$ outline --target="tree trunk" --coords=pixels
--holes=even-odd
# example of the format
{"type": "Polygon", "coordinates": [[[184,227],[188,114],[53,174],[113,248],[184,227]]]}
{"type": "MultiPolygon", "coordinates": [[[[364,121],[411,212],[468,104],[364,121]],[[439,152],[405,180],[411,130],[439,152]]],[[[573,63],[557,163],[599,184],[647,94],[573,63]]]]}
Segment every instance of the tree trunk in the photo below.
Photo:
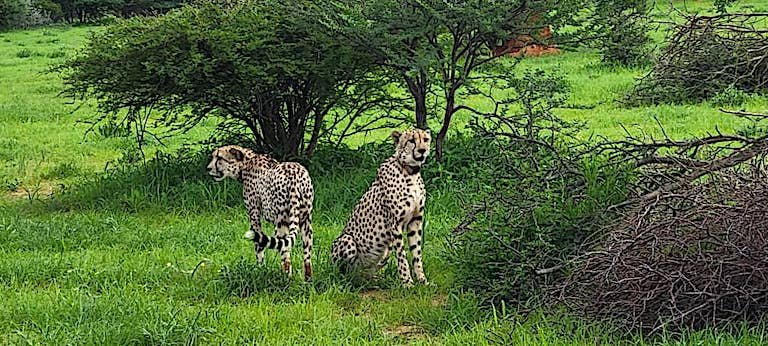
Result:
{"type": "Polygon", "coordinates": [[[438,161],[442,160],[443,154],[443,146],[450,124],[453,115],[455,111],[455,90],[450,90],[446,92],[446,103],[444,117],[442,124],[437,136],[435,143],[435,156],[438,161]]]}
{"type": "Polygon", "coordinates": [[[419,96],[415,98],[415,111],[416,127],[420,129],[427,129],[427,117],[426,98],[424,94],[419,94],[419,96]]]}
{"type": "Polygon", "coordinates": [[[426,74],[422,72],[419,77],[413,78],[404,76],[408,89],[414,99],[416,127],[420,129],[427,129],[427,108],[426,104],[427,86],[427,81],[426,74]]]}
{"type": "Polygon", "coordinates": [[[305,151],[305,156],[310,159],[313,155],[318,143],[323,120],[324,116],[324,112],[318,109],[315,110],[313,127],[311,135],[309,142],[305,151]]]}

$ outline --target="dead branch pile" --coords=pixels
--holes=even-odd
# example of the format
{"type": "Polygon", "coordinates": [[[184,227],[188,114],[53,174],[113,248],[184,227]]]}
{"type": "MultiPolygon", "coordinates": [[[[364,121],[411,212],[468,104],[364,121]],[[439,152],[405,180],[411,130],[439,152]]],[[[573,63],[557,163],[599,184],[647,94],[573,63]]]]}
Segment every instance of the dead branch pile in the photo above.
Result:
{"type": "Polygon", "coordinates": [[[641,79],[629,96],[627,101],[632,104],[697,101],[709,98],[730,88],[750,92],[768,91],[768,13],[746,13],[744,14],[725,14],[709,16],[686,16],[684,24],[675,24],[657,61],[651,72],[641,79]]]}
{"type": "Polygon", "coordinates": [[[768,138],[752,139],[714,135],[691,142],[659,141],[626,147],[636,149],[635,154],[645,149],[644,155],[636,157],[639,162],[654,166],[655,177],[662,177],[655,189],[632,199],[631,208],[622,212],[619,220],[608,227],[603,238],[587,246],[590,250],[573,261],[573,271],[554,291],[558,300],[589,317],[610,319],[630,330],[640,330],[651,334],[664,330],[675,332],[687,328],[721,327],[735,321],[758,322],[768,310],[768,177],[764,165],[768,149],[768,138]],[[696,158],[696,154],[709,149],[714,158],[707,160],[696,158]],[[659,155],[660,148],[677,148],[668,155],[659,155]],[[726,147],[732,148],[725,154],[726,147]]]}
{"type": "Polygon", "coordinates": [[[625,128],[626,137],[624,140],[607,142],[599,146],[597,150],[602,153],[608,153],[608,161],[612,164],[619,164],[629,162],[636,167],[637,181],[633,187],[634,196],[622,203],[612,206],[611,209],[653,201],[663,195],[682,188],[710,174],[740,166],[768,152],[768,135],[763,122],[768,119],[768,113],[720,110],[725,113],[750,119],[755,133],[748,135],[724,134],[719,131],[701,137],[684,140],[678,140],[669,137],[659,122],[659,127],[663,135],[661,140],[643,133],[635,134],[625,128]]]}

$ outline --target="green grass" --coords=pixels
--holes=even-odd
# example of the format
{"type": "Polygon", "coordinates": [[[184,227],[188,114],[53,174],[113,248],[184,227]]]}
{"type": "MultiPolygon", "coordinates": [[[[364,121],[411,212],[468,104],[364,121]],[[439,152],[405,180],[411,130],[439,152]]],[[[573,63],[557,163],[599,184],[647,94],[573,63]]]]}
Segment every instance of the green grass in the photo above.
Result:
{"type": "MultiPolygon", "coordinates": [[[[433,286],[401,289],[391,264],[377,281],[357,282],[339,277],[328,264],[329,248],[355,203],[374,177],[375,165],[350,165],[330,172],[311,166],[317,193],[314,218],[316,279],[306,284],[298,276],[288,280],[279,273],[276,254],[268,254],[266,267],[256,268],[251,246],[241,237],[248,225],[236,182],[214,184],[204,173],[205,157],[194,156],[180,161],[173,156],[160,156],[161,165],[118,166],[113,162],[132,150],[131,138],[88,133],[84,122],[97,112],[92,101],[76,108],[57,94],[63,87],[58,76],[42,72],[81,47],[89,31],[101,28],[63,27],[0,33],[0,132],[0,344],[206,343],[312,344],[541,344],[650,343],[637,337],[616,335],[604,326],[573,320],[557,312],[538,312],[525,318],[514,311],[489,311],[480,309],[471,294],[456,292],[448,260],[441,257],[450,230],[462,218],[462,208],[452,189],[430,190],[426,217],[425,266],[433,286]]],[[[620,125],[658,135],[657,118],[671,136],[683,137],[715,130],[734,131],[746,125],[745,121],[722,114],[710,104],[621,108],[613,102],[644,70],[605,68],[594,53],[575,52],[523,61],[519,68],[559,69],[572,82],[574,90],[569,104],[594,106],[590,109],[557,110],[565,117],[586,121],[585,138],[596,135],[617,138],[623,136],[620,125]]],[[[654,341],[672,344],[764,344],[762,330],[745,328],[734,334],[707,331],[654,341]]],[[[157,149],[172,152],[188,141],[205,138],[214,124],[210,121],[183,136],[171,138],[164,149],[157,142],[149,146],[150,158],[157,149]]],[[[753,110],[768,110],[767,99],[754,96],[738,107],[753,110]]],[[[467,121],[466,115],[458,115],[458,128],[467,121]]],[[[353,146],[372,139],[353,138],[353,146]]],[[[763,6],[756,0],[744,6],[763,6]]],[[[300,249],[294,250],[294,259],[300,258],[300,249]]],[[[293,272],[300,273],[298,259],[293,272]]]]}

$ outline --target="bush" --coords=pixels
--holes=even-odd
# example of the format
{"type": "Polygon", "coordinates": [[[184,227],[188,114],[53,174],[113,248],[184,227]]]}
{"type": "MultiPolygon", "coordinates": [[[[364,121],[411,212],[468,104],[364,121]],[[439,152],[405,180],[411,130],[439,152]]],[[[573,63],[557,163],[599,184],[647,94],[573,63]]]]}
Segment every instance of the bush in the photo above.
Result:
{"type": "Polygon", "coordinates": [[[739,106],[749,100],[750,96],[749,94],[741,90],[730,87],[717,93],[711,97],[709,101],[712,105],[717,107],[728,106],[739,106]]]}
{"type": "MultiPolygon", "coordinates": [[[[768,248],[768,218],[768,178],[765,171],[753,169],[745,174],[726,169],[698,183],[687,184],[629,210],[607,229],[607,235],[588,248],[588,252],[578,259],[570,276],[554,293],[554,300],[566,303],[583,316],[592,319],[608,319],[627,329],[655,333],[665,331],[675,332],[690,328],[735,327],[742,322],[753,325],[761,322],[768,307],[768,248]]],[[[764,167],[764,161],[754,167],[764,167]]]]}
{"type": "Polygon", "coordinates": [[[22,27],[26,24],[30,9],[28,1],[20,0],[0,0],[0,30],[22,27]]]}
{"type": "Polygon", "coordinates": [[[56,5],[46,0],[0,0],[0,30],[19,28],[24,28],[34,26],[42,25],[50,22],[52,13],[51,11],[55,11],[56,5]]]}
{"type": "Polygon", "coordinates": [[[554,116],[550,110],[565,103],[567,86],[563,78],[541,72],[533,72],[522,77],[514,83],[515,96],[523,110],[518,114],[506,114],[478,119],[470,125],[474,134],[467,152],[472,152],[472,177],[467,179],[469,200],[465,202],[465,209],[470,211],[466,218],[455,230],[449,255],[457,269],[457,280],[463,288],[473,290],[486,305],[503,303],[528,307],[537,305],[544,287],[562,275],[558,270],[545,270],[545,274],[537,274],[537,270],[558,267],[577,250],[578,246],[602,224],[606,207],[624,198],[627,175],[623,170],[601,169],[597,158],[587,154],[590,148],[576,143],[570,137],[578,128],[577,124],[566,122],[554,116]]]}
{"type": "Polygon", "coordinates": [[[747,92],[768,92],[768,32],[760,29],[768,25],[768,13],[756,13],[747,15],[727,14],[711,16],[693,16],[686,18],[686,22],[675,26],[652,70],[640,80],[625,100],[630,104],[698,102],[712,97],[729,89],[747,92]]]}
{"type": "Polygon", "coordinates": [[[648,22],[648,2],[644,0],[597,0],[595,11],[595,21],[591,30],[592,34],[598,34],[597,44],[605,63],[626,66],[633,66],[645,64],[649,62],[650,53],[649,48],[650,38],[648,34],[650,30],[648,22]]]}
{"type": "Polygon", "coordinates": [[[101,115],[95,121],[106,121],[120,114],[119,122],[137,130],[141,144],[148,130],[186,131],[207,117],[217,117],[221,122],[221,133],[249,134],[250,146],[260,151],[270,151],[282,158],[312,154],[324,129],[324,118],[339,100],[353,93],[350,86],[368,72],[369,63],[366,57],[338,43],[324,33],[316,31],[314,25],[316,18],[307,18],[294,11],[301,1],[244,0],[224,3],[205,2],[196,6],[188,6],[159,17],[141,17],[123,21],[91,37],[84,51],[55,69],[63,72],[67,93],[76,98],[96,97],[101,115]]]}

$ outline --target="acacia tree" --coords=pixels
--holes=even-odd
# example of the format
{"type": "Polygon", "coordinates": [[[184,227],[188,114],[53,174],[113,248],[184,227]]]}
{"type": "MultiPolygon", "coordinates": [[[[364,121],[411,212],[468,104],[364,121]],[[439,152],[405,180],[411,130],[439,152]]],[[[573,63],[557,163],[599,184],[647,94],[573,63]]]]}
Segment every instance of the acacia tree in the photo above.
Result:
{"type": "Polygon", "coordinates": [[[381,0],[369,1],[337,0],[324,2],[310,3],[305,7],[305,15],[319,14],[324,19],[319,22],[321,31],[329,30],[337,34],[336,39],[345,41],[359,50],[371,54],[376,64],[386,69],[389,73],[411,96],[416,128],[427,129],[427,100],[434,82],[430,75],[430,68],[433,58],[428,43],[424,38],[432,35],[437,29],[418,5],[407,1],[381,0]]]}
{"type": "Polygon", "coordinates": [[[188,6],[160,17],[129,19],[92,36],[83,51],[57,69],[63,72],[67,93],[77,98],[96,97],[101,115],[96,122],[116,116],[136,130],[140,145],[149,129],[158,128],[185,131],[211,116],[220,118],[226,126],[234,124],[246,128],[256,149],[274,153],[281,157],[304,155],[311,156],[321,135],[324,118],[339,100],[349,95],[356,80],[366,74],[371,64],[366,55],[314,31],[307,22],[313,20],[287,9],[299,2],[264,0],[238,0],[221,3],[204,3],[194,6],[188,6]]]}
{"type": "Polygon", "coordinates": [[[359,48],[372,52],[380,65],[389,69],[401,78],[415,105],[415,122],[417,127],[424,128],[428,126],[427,105],[428,96],[434,92],[443,104],[442,116],[438,118],[440,128],[437,134],[435,152],[438,159],[442,156],[443,144],[455,113],[461,110],[475,110],[457,100],[457,95],[473,80],[494,77],[481,74],[479,68],[501,57],[492,50],[509,39],[522,35],[528,35],[536,40],[541,29],[546,25],[557,25],[565,23],[576,14],[578,5],[584,2],[580,0],[504,0],[498,1],[476,0],[383,0],[366,1],[336,0],[319,5],[311,10],[325,12],[326,23],[342,37],[359,48]]]}

